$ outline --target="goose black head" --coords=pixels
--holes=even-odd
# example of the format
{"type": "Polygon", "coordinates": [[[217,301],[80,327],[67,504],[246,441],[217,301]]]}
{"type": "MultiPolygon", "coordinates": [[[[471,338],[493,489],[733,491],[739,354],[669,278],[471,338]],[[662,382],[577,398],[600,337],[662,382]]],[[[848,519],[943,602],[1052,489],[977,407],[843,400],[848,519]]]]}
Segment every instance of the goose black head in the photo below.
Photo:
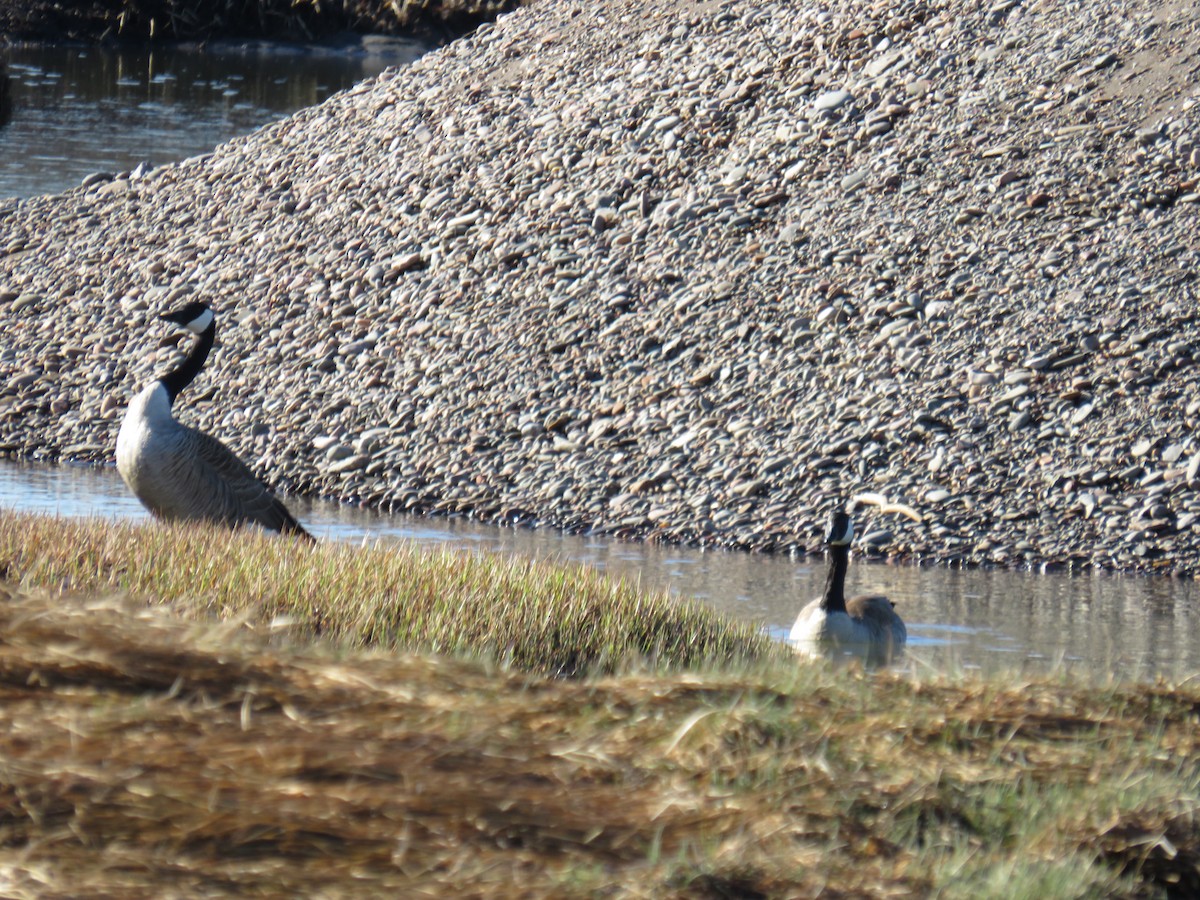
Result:
{"type": "Polygon", "coordinates": [[[853,538],[853,524],[849,515],[843,509],[838,509],[833,512],[829,526],[825,536],[825,543],[830,546],[848,546],[853,538]]]}
{"type": "Polygon", "coordinates": [[[214,319],[214,313],[206,304],[200,301],[192,301],[179,309],[160,315],[160,319],[170,322],[186,329],[196,334],[201,334],[211,325],[214,319]]]}

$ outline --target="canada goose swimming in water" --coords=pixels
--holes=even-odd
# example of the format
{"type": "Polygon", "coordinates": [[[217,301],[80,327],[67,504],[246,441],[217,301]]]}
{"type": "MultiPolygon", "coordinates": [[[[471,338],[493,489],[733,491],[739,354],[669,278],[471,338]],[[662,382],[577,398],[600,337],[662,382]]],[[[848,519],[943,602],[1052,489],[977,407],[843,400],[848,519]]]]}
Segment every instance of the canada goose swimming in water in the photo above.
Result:
{"type": "Polygon", "coordinates": [[[266,529],[313,540],[283,504],[230,449],[213,437],[176,421],[172,414],[172,403],[200,372],[215,341],[215,315],[203,302],[192,302],[180,309],[159,317],[191,331],[199,337],[181,365],[148,385],[133,398],[123,420],[116,443],[117,468],[126,484],[151,513],[164,520],[202,520],[234,527],[253,522],[266,529]]]}
{"type": "Polygon", "coordinates": [[[877,595],[856,596],[847,600],[844,594],[844,583],[848,566],[849,548],[853,535],[853,524],[847,512],[838,509],[833,514],[825,542],[829,549],[830,562],[824,595],[803,607],[791,631],[790,640],[795,643],[829,645],[868,652],[872,658],[890,659],[902,649],[907,639],[906,627],[888,599],[877,595]]]}

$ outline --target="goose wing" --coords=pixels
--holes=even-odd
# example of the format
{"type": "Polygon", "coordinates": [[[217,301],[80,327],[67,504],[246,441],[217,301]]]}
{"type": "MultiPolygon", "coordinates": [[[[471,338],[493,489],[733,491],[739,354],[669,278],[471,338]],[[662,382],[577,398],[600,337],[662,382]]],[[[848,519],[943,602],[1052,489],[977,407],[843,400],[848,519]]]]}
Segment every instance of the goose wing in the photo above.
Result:
{"type": "Polygon", "coordinates": [[[891,640],[898,645],[905,643],[907,638],[907,630],[900,616],[895,612],[894,605],[887,597],[879,595],[859,595],[846,600],[847,611],[852,618],[868,627],[876,635],[890,635],[891,640]]]}
{"type": "Polygon", "coordinates": [[[853,617],[858,618],[874,615],[894,615],[894,608],[895,604],[883,595],[859,595],[846,599],[847,612],[853,617]]]}
{"type": "Polygon", "coordinates": [[[291,513],[263,481],[256,477],[249,467],[218,439],[195,429],[189,429],[192,435],[195,451],[193,459],[195,482],[211,492],[205,504],[211,517],[232,525],[254,522],[270,530],[310,537],[291,513]]]}

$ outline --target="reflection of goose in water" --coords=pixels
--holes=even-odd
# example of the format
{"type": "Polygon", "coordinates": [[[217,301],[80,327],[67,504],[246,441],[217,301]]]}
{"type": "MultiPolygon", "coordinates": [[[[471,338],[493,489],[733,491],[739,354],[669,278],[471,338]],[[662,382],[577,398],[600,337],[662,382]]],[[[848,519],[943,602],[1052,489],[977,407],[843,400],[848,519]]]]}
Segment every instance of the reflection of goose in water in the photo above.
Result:
{"type": "Polygon", "coordinates": [[[203,520],[232,527],[252,523],[264,528],[313,540],[288,510],[236,455],[216,438],[177,422],[171,413],[174,399],[199,374],[215,341],[215,316],[204,303],[194,302],[161,318],[191,331],[199,338],[181,365],[147,386],[131,400],[118,436],[116,454],[118,470],[128,486],[149,511],[163,520],[203,520]]]}
{"type": "Polygon", "coordinates": [[[869,654],[871,658],[888,659],[900,652],[907,640],[906,627],[887,597],[875,595],[856,596],[847,600],[844,594],[844,584],[848,566],[849,548],[853,535],[853,524],[847,512],[838,509],[833,515],[825,540],[829,550],[830,563],[824,595],[803,607],[791,631],[789,640],[801,645],[843,648],[869,654]]]}

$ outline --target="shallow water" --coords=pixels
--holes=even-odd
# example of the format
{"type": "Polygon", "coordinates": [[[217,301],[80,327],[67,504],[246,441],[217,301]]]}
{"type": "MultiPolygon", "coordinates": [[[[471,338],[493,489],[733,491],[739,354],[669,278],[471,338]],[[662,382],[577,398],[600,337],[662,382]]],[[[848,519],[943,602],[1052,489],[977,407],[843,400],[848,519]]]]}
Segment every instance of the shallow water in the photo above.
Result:
{"type": "MultiPolygon", "coordinates": [[[[898,666],[917,672],[1020,670],[1034,674],[1067,668],[1099,676],[1183,678],[1200,671],[1200,599],[1195,583],[1145,577],[1041,575],[993,571],[964,571],[851,563],[848,592],[884,592],[894,601],[909,627],[909,649],[898,666]]],[[[519,555],[580,563],[683,596],[696,597],[733,616],[758,623],[777,638],[784,639],[800,605],[821,592],[825,573],[822,561],[620,542],[609,538],[564,535],[556,531],[498,528],[460,519],[386,516],[337,504],[291,500],[290,505],[318,539],[342,541],[412,541],[424,546],[519,555]]],[[[125,488],[114,469],[39,466],[0,462],[0,508],[67,516],[98,516],[149,522],[149,518],[125,488]]]]}
{"type": "Polygon", "coordinates": [[[302,45],[254,41],[225,41],[200,44],[122,46],[23,44],[0,48],[0,55],[8,64],[13,109],[11,121],[0,127],[0,198],[56,193],[78,185],[89,173],[131,171],[144,162],[156,166],[209,152],[219,144],[314,104],[392,65],[404,65],[429,50],[428,46],[404,39],[368,38],[365,43],[302,45]]]}

